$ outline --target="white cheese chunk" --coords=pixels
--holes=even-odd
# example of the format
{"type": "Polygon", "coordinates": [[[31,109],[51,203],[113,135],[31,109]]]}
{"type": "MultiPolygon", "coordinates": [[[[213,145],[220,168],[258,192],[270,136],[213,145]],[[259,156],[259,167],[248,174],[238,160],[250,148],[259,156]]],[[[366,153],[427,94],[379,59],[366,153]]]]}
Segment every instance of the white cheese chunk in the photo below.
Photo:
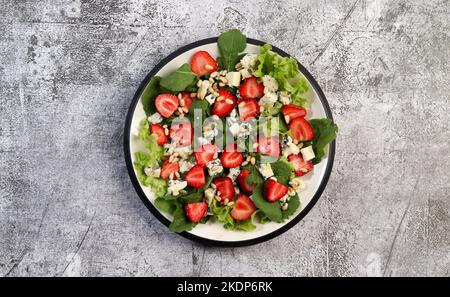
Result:
{"type": "Polygon", "coordinates": [[[161,168],[157,168],[147,167],[144,169],[144,171],[147,176],[157,177],[161,176],[160,175],[161,168]]]}
{"type": "Polygon", "coordinates": [[[273,176],[274,174],[271,166],[270,163],[263,163],[265,164],[260,164],[260,166],[258,168],[259,171],[264,178],[265,179],[267,179],[273,176]]]}
{"type": "Polygon", "coordinates": [[[208,80],[204,80],[199,82],[199,87],[197,92],[197,96],[198,98],[203,100],[204,99],[211,84],[208,80]]]}
{"type": "Polygon", "coordinates": [[[291,98],[287,92],[283,91],[278,93],[279,97],[279,100],[283,105],[290,104],[292,100],[291,99],[291,98]]]}
{"type": "Polygon", "coordinates": [[[251,77],[252,75],[249,70],[250,69],[245,68],[241,70],[240,69],[240,74],[243,80],[244,79],[251,77]]]}
{"type": "Polygon", "coordinates": [[[190,162],[185,160],[181,160],[179,163],[180,172],[182,173],[185,172],[189,171],[194,165],[194,164],[190,162]]]}
{"type": "Polygon", "coordinates": [[[266,93],[259,101],[259,105],[266,107],[272,107],[274,104],[278,99],[278,97],[276,93],[268,92],[270,93],[266,93]]]}
{"type": "Polygon", "coordinates": [[[300,150],[297,145],[293,144],[295,143],[290,143],[285,147],[283,147],[283,156],[288,157],[286,156],[292,155],[290,154],[297,155],[300,151],[300,150]]]}
{"type": "Polygon", "coordinates": [[[304,160],[307,161],[311,160],[315,158],[315,155],[312,146],[307,146],[309,147],[302,148],[300,151],[302,155],[304,160]]]}
{"type": "Polygon", "coordinates": [[[228,86],[233,87],[239,87],[241,79],[241,75],[240,72],[229,72],[226,74],[226,78],[228,82],[228,86]]]}
{"type": "Polygon", "coordinates": [[[256,66],[257,56],[256,54],[246,54],[240,61],[240,62],[243,68],[247,68],[252,69],[256,66]]]}
{"type": "Polygon", "coordinates": [[[270,93],[275,93],[278,89],[279,86],[278,83],[275,78],[272,77],[268,75],[264,75],[262,79],[262,81],[264,85],[264,92],[265,94],[270,93]]]}
{"type": "Polygon", "coordinates": [[[177,196],[181,190],[183,190],[187,185],[187,181],[175,180],[169,180],[168,188],[167,192],[169,193],[167,194],[172,194],[175,196],[177,196]]]}
{"type": "Polygon", "coordinates": [[[238,177],[240,173],[240,169],[237,167],[233,168],[231,168],[229,172],[228,177],[232,179],[234,181],[235,181],[237,177],[238,177]]]}
{"type": "Polygon", "coordinates": [[[216,95],[214,94],[210,94],[206,96],[205,99],[210,105],[213,105],[214,104],[216,99],[216,95]]]}
{"type": "Polygon", "coordinates": [[[298,192],[305,189],[306,187],[305,183],[302,181],[301,177],[295,177],[289,181],[289,185],[297,192],[298,192]]]}
{"type": "Polygon", "coordinates": [[[207,168],[208,168],[208,172],[210,176],[214,176],[222,172],[223,172],[223,167],[221,163],[220,159],[214,159],[206,164],[207,168]]]}
{"type": "Polygon", "coordinates": [[[211,203],[214,198],[215,195],[217,190],[213,188],[209,188],[205,190],[205,195],[206,201],[209,205],[211,203]]]}
{"type": "Polygon", "coordinates": [[[162,122],[163,119],[161,115],[157,112],[148,117],[148,121],[153,124],[157,124],[162,122]]]}
{"type": "Polygon", "coordinates": [[[238,122],[236,122],[232,124],[229,128],[230,131],[233,136],[237,136],[238,135],[240,130],[240,126],[238,122]]]}

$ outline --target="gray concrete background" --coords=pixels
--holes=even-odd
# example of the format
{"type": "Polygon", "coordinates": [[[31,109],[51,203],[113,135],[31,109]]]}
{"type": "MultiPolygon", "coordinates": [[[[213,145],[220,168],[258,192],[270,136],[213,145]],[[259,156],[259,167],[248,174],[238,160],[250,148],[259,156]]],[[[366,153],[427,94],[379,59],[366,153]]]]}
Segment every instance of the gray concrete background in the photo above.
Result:
{"type": "Polygon", "coordinates": [[[450,65],[450,1],[386,1],[362,0],[340,1],[238,1],[66,1],[62,0],[24,1],[0,0],[0,276],[112,275],[185,276],[357,276],[371,275],[414,276],[450,276],[450,95],[449,73],[450,65]],[[296,57],[311,71],[325,91],[340,129],[335,167],[324,195],[304,220],[282,236],[260,245],[242,248],[207,248],[171,233],[148,212],[137,196],[128,178],[122,148],[125,115],[135,90],[148,71],[167,54],[188,43],[216,35],[231,27],[242,28],[246,35],[272,43],[296,57]]]}

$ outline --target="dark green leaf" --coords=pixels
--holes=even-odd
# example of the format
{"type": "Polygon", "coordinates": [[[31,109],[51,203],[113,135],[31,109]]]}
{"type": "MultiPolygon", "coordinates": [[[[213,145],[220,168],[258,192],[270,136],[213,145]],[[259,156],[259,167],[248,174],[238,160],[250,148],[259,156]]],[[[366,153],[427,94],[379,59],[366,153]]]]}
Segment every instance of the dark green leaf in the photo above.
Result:
{"type": "Polygon", "coordinates": [[[270,164],[274,173],[275,177],[276,177],[278,182],[282,184],[287,186],[288,184],[291,173],[293,170],[292,164],[283,158],[281,158],[278,161],[270,164]]]}
{"type": "Polygon", "coordinates": [[[154,100],[159,93],[159,84],[161,80],[161,77],[157,76],[153,76],[150,81],[145,88],[141,96],[141,101],[143,105],[144,110],[148,117],[149,116],[157,111],[154,104],[154,100]]]}
{"type": "Polygon", "coordinates": [[[246,47],[246,36],[241,33],[240,30],[236,29],[232,29],[228,31],[221,34],[218,39],[218,45],[220,53],[224,56],[228,55],[232,53],[240,53],[244,51],[246,47]]]}
{"type": "Polygon", "coordinates": [[[336,134],[338,130],[338,126],[333,123],[331,119],[325,118],[323,119],[313,119],[309,121],[314,130],[313,150],[314,150],[315,157],[313,161],[315,165],[316,164],[320,163],[325,154],[325,149],[326,145],[332,142],[336,138],[336,134]]]}
{"type": "Polygon", "coordinates": [[[203,200],[203,192],[201,191],[194,191],[182,196],[181,195],[179,199],[184,203],[193,203],[202,202],[203,200]]]}
{"type": "Polygon", "coordinates": [[[198,78],[191,70],[189,64],[185,63],[177,70],[173,72],[167,76],[161,79],[160,86],[173,92],[180,92],[191,86],[198,78]]]}
{"type": "Polygon", "coordinates": [[[272,203],[267,201],[263,196],[263,186],[261,185],[256,188],[251,196],[253,201],[257,207],[266,217],[272,221],[279,222],[281,222],[283,217],[280,204],[277,202],[272,203]]]}
{"type": "Polygon", "coordinates": [[[173,213],[173,220],[169,227],[169,230],[173,232],[179,233],[185,231],[189,231],[193,229],[196,225],[196,223],[191,222],[187,216],[186,214],[182,203],[176,200],[176,207],[174,212],[173,213]]]}
{"type": "Polygon", "coordinates": [[[176,205],[174,200],[167,200],[161,197],[156,199],[155,198],[154,204],[158,209],[164,212],[171,214],[173,214],[176,208],[176,205]]]}
{"type": "Polygon", "coordinates": [[[249,184],[259,185],[263,184],[264,180],[263,178],[256,167],[252,165],[249,165],[244,168],[250,171],[250,174],[246,177],[245,182],[249,184]]]}
{"type": "Polygon", "coordinates": [[[295,213],[295,212],[300,206],[300,200],[298,194],[296,194],[296,195],[289,198],[288,204],[288,208],[286,211],[282,211],[283,217],[283,219],[287,219],[288,218],[295,213]]]}

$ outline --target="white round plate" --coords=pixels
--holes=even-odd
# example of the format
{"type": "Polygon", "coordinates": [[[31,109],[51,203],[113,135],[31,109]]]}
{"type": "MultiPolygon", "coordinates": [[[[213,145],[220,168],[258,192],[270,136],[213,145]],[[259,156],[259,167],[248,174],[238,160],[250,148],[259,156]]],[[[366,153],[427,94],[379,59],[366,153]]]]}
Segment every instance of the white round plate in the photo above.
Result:
{"type": "MultiPolygon", "coordinates": [[[[257,227],[255,231],[231,231],[224,229],[222,225],[211,220],[205,224],[198,224],[192,231],[179,233],[187,238],[209,244],[228,246],[244,246],[259,243],[270,239],[286,231],[300,221],[314,205],[324,190],[332,169],[335,150],[334,140],[329,146],[326,156],[321,163],[314,166],[314,170],[303,179],[306,184],[306,189],[300,193],[301,206],[289,219],[282,223],[271,222],[266,224],[256,223],[257,227]]],[[[139,124],[146,116],[140,98],[145,87],[152,77],[156,75],[164,77],[184,63],[189,63],[193,54],[200,50],[205,50],[215,57],[219,56],[217,44],[217,38],[209,38],[184,46],[164,59],[149,73],[141,84],[134,97],[128,112],[125,126],[124,141],[125,158],[131,180],[140,198],[150,211],[167,227],[172,219],[171,216],[158,210],[153,204],[155,197],[150,188],[142,185],[138,180],[133,165],[134,153],[143,148],[136,136],[139,129],[139,124]]],[[[307,118],[332,118],[331,110],[323,93],[316,81],[306,69],[299,63],[299,68],[309,83],[309,90],[306,96],[310,102],[310,110],[307,118]]],[[[258,46],[265,44],[260,41],[247,38],[247,47],[245,53],[259,53],[258,46]]],[[[283,56],[288,56],[285,52],[273,46],[273,51],[283,56]]]]}

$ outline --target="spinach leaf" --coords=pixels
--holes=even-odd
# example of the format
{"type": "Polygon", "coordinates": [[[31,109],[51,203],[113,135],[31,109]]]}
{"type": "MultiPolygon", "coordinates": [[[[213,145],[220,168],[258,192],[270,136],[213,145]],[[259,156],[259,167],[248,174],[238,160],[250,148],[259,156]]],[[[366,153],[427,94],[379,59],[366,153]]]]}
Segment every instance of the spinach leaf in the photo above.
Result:
{"type": "Polygon", "coordinates": [[[313,119],[309,121],[314,130],[314,139],[312,144],[315,156],[313,163],[316,164],[320,163],[325,154],[325,149],[326,145],[332,142],[336,138],[336,134],[338,130],[337,125],[333,123],[331,119],[325,118],[321,119],[313,119]]]}
{"type": "Polygon", "coordinates": [[[194,192],[190,192],[187,194],[182,196],[181,195],[179,199],[184,203],[193,203],[202,202],[203,200],[203,192],[199,191],[192,191],[194,192]]]}
{"type": "Polygon", "coordinates": [[[294,196],[290,197],[289,201],[288,202],[288,209],[284,211],[282,211],[283,216],[283,220],[288,218],[295,213],[295,212],[300,206],[300,200],[298,194],[297,194],[294,196]]]}
{"type": "Polygon", "coordinates": [[[159,84],[161,80],[161,77],[157,76],[153,76],[150,81],[145,88],[141,96],[141,101],[143,105],[144,110],[147,116],[149,116],[157,111],[154,102],[154,100],[159,93],[159,84]]]}
{"type": "Polygon", "coordinates": [[[161,79],[160,84],[161,87],[174,92],[180,92],[185,90],[193,84],[198,78],[191,70],[189,64],[185,63],[178,69],[167,76],[161,79]]]}
{"type": "Polygon", "coordinates": [[[243,56],[239,54],[244,51],[246,47],[246,37],[237,29],[233,29],[228,31],[221,34],[218,39],[218,45],[221,56],[217,59],[221,69],[225,69],[229,71],[234,71],[236,65],[243,56]]]}
{"type": "Polygon", "coordinates": [[[191,222],[187,216],[184,209],[183,205],[184,204],[177,200],[175,200],[175,209],[173,213],[173,220],[169,227],[169,230],[173,232],[180,233],[184,231],[189,231],[193,229],[196,225],[196,223],[191,222]]]}
{"type": "Polygon", "coordinates": [[[259,185],[263,184],[264,180],[263,178],[255,166],[249,165],[244,168],[250,171],[250,174],[246,177],[245,182],[249,184],[259,185]]]}
{"type": "Polygon", "coordinates": [[[206,119],[207,113],[209,107],[209,103],[205,100],[203,100],[195,99],[191,104],[189,110],[188,117],[193,125],[196,122],[201,124],[199,125],[203,125],[203,121],[206,119]],[[199,110],[202,117],[202,119],[193,117],[195,116],[195,109],[199,110]]]}
{"type": "Polygon", "coordinates": [[[293,164],[288,161],[285,157],[281,157],[279,160],[271,164],[272,169],[276,178],[277,178],[277,182],[287,186],[290,178],[290,176],[293,170],[293,164]]]}
{"type": "Polygon", "coordinates": [[[253,201],[257,207],[266,217],[272,221],[278,222],[282,222],[283,217],[280,204],[277,202],[272,203],[267,201],[263,196],[263,186],[258,186],[254,191],[251,197],[253,201]]]}

